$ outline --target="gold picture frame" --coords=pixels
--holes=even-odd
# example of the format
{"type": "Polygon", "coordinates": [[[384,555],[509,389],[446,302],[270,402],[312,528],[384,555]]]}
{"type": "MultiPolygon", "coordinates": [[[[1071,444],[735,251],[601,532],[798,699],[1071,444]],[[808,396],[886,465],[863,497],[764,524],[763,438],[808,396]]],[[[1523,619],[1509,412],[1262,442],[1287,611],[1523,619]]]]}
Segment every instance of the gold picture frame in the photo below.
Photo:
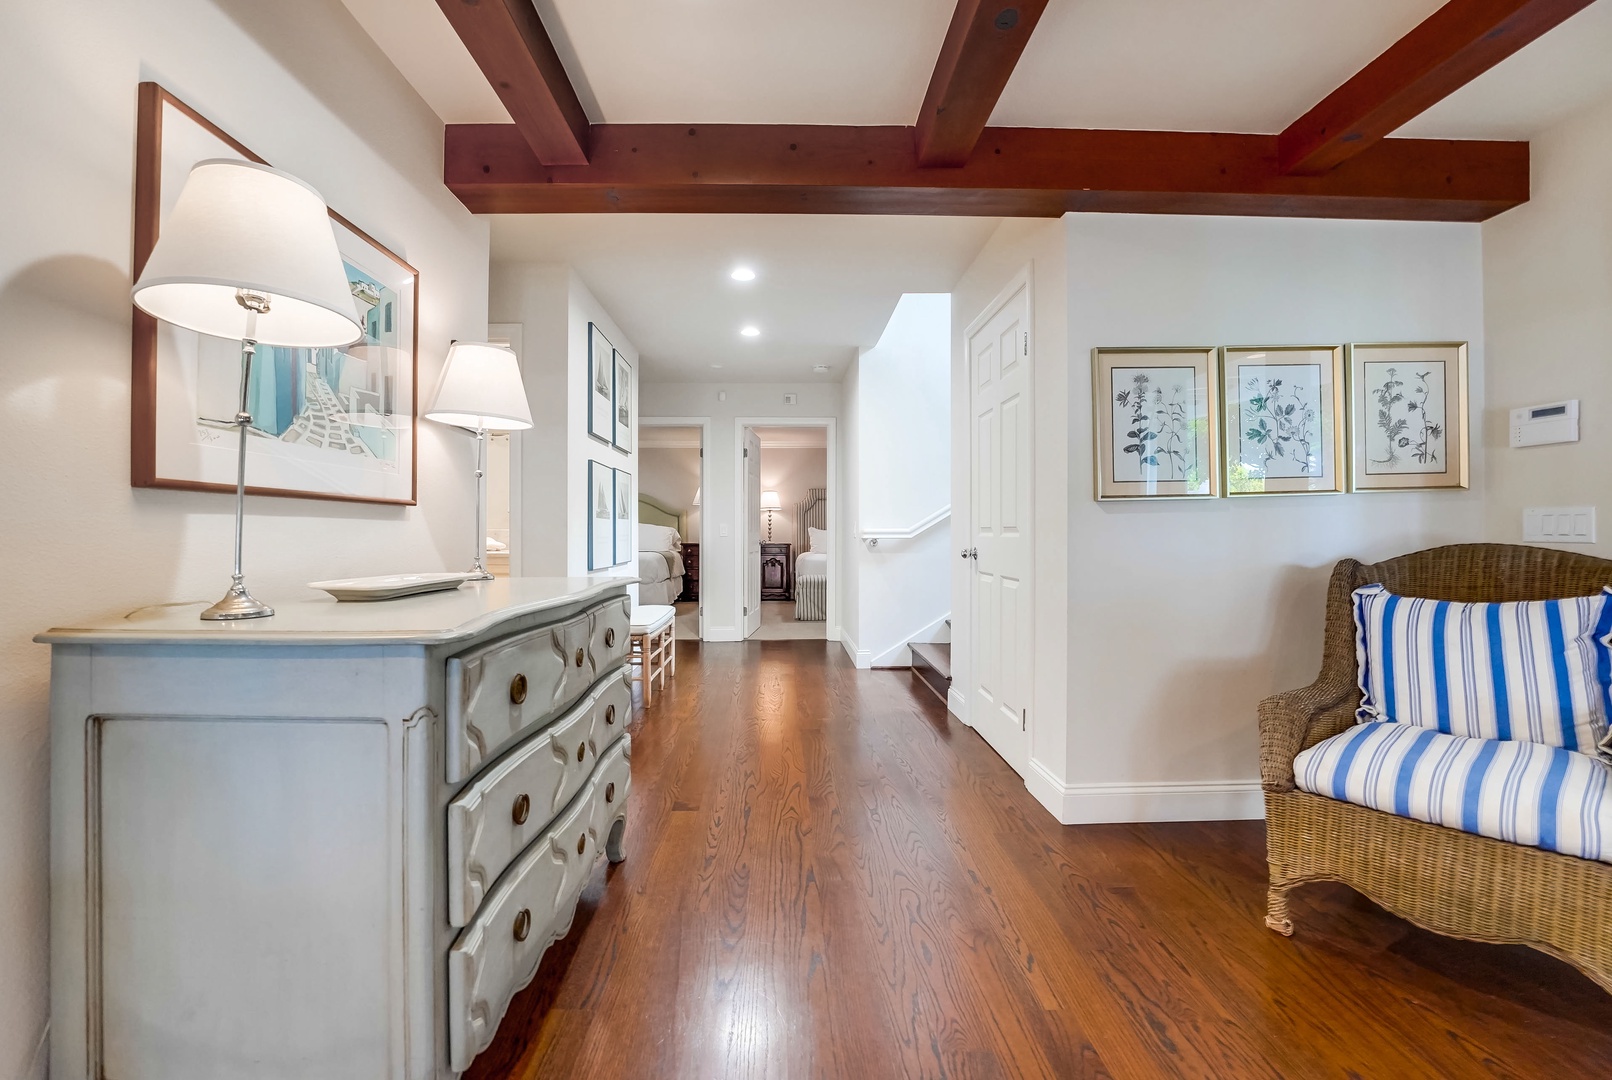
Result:
{"type": "Polygon", "coordinates": [[[1094,425],[1095,498],[1100,501],[1148,499],[1211,499],[1221,495],[1219,362],[1217,346],[1094,348],[1092,355],[1094,425]]]}
{"type": "Polygon", "coordinates": [[[1350,492],[1406,490],[1469,489],[1470,415],[1468,388],[1468,342],[1412,343],[1357,343],[1347,346],[1350,417],[1350,492]]]}
{"type": "Polygon", "coordinates": [[[1222,484],[1228,497],[1303,494],[1341,494],[1347,490],[1346,364],[1343,345],[1285,345],[1281,346],[1223,346],[1219,351],[1223,427],[1222,484]]]}

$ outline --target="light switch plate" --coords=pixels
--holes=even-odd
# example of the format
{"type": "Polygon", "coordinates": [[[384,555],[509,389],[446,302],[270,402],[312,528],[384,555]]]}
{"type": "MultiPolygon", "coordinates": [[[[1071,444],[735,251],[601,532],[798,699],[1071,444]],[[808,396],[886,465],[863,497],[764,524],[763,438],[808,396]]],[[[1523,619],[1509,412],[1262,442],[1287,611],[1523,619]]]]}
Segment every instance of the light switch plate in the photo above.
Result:
{"type": "Polygon", "coordinates": [[[726,537],[729,535],[728,524],[720,524],[718,531],[720,537],[726,537]]]}
{"type": "Polygon", "coordinates": [[[1527,508],[1523,514],[1523,540],[1533,542],[1596,544],[1596,507],[1576,507],[1527,508]]]}

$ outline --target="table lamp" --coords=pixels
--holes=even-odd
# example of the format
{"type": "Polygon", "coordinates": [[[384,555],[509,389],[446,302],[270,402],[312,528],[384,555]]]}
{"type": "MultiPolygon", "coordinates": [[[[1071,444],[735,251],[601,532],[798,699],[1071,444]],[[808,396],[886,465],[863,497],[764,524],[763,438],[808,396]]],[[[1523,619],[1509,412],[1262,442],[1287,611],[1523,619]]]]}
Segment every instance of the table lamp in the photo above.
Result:
{"type": "Polygon", "coordinates": [[[207,335],[241,341],[241,403],[234,420],[238,431],[233,582],[223,599],[200,614],[203,620],[233,620],[273,616],[273,609],[255,599],[244,584],[242,553],[247,438],[252,419],[248,407],[252,362],[258,344],[300,348],[338,347],[360,340],[363,332],[323,198],[303,181],[259,163],[210,158],[195,164],[132,291],[133,304],[157,319],[207,335]]]}
{"type": "Polygon", "coordinates": [[[486,505],[485,482],[488,431],[522,430],[534,426],[516,357],[509,347],[497,344],[456,342],[451,345],[433,406],[425,415],[428,419],[474,431],[477,440],[476,491],[477,498],[475,558],[470,580],[486,580],[494,577],[485,567],[486,537],[486,505]]]}
{"type": "Polygon", "coordinates": [[[773,520],[775,512],[781,508],[781,502],[779,494],[776,490],[764,490],[761,495],[761,506],[767,514],[768,542],[772,542],[773,520]]]}

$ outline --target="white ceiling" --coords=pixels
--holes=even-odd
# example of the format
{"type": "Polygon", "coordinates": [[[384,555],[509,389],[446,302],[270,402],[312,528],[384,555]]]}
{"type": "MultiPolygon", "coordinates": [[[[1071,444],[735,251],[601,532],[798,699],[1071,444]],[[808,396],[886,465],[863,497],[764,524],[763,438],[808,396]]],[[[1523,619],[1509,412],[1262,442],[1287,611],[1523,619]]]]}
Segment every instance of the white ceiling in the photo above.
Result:
{"type": "Polygon", "coordinates": [[[839,382],[857,348],[876,344],[903,292],[949,292],[998,223],[989,218],[703,215],[534,215],[491,217],[493,264],[521,261],[570,264],[640,352],[640,381],[839,382]],[[728,276],[740,263],[755,269],[757,279],[743,285],[728,276]],[[747,324],[763,331],[752,340],[738,333],[747,324]],[[814,364],[828,364],[828,373],[813,373],[814,364]]]}

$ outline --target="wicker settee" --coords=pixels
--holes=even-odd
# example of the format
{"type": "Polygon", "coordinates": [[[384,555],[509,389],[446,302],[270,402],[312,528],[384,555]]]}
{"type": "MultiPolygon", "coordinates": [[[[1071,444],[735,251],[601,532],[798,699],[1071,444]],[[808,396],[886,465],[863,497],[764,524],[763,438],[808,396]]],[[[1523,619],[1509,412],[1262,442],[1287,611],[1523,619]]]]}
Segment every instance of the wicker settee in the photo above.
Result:
{"type": "Polygon", "coordinates": [[[1493,839],[1386,813],[1296,789],[1293,760],[1301,751],[1352,726],[1360,699],[1351,593],[1360,586],[1377,582],[1402,595],[1471,602],[1539,600],[1589,594],[1612,582],[1612,561],[1556,550],[1509,545],[1477,544],[1435,548],[1368,565],[1349,558],[1336,565],[1329,586],[1322,671],[1312,686],[1267,698],[1260,706],[1261,772],[1266,804],[1270,882],[1266,925],[1287,936],[1293,932],[1287,894],[1296,885],[1319,880],[1345,883],[1391,911],[1430,931],[1478,941],[1527,945],[1572,964],[1612,992],[1612,865],[1493,839]]]}

